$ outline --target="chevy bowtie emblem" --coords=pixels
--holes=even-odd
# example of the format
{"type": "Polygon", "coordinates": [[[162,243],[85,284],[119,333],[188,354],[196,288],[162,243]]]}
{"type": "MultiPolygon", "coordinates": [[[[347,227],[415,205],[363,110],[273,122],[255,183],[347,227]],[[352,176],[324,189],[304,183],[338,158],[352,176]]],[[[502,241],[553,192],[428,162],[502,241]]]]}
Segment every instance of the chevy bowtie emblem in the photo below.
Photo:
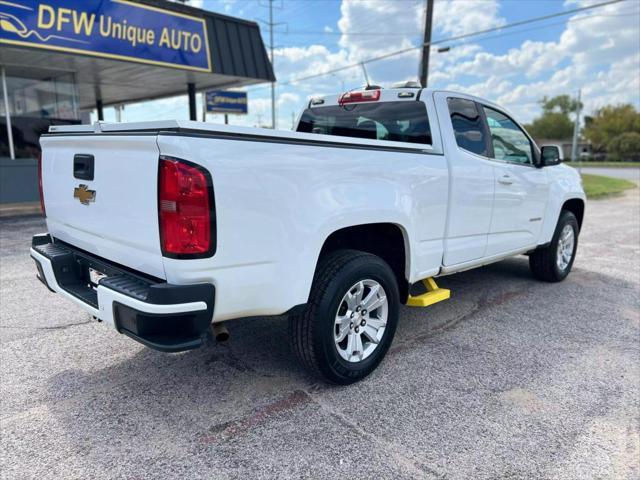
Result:
{"type": "Polygon", "coordinates": [[[96,191],[88,189],[87,185],[81,184],[74,189],[74,198],[78,198],[80,202],[84,205],[89,205],[90,202],[94,202],[96,197],[96,191]]]}

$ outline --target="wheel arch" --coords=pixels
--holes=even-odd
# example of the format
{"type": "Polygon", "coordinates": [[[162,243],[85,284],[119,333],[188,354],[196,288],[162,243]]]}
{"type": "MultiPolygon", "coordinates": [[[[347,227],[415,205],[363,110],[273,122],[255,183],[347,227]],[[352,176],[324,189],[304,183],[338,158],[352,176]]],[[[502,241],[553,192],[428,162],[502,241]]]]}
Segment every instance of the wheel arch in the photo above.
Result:
{"type": "Polygon", "coordinates": [[[324,255],[340,249],[351,249],[363,251],[380,257],[389,265],[397,279],[401,303],[405,302],[409,292],[409,263],[410,257],[408,235],[404,228],[396,223],[368,223],[349,226],[335,230],[327,236],[320,250],[316,264],[316,270],[320,260],[324,255]]]}
{"type": "Polygon", "coordinates": [[[571,198],[573,199],[566,200],[561,207],[561,211],[565,210],[573,213],[576,217],[578,224],[579,229],[581,229],[583,221],[585,208],[585,203],[583,199],[579,198],[571,198]]]}

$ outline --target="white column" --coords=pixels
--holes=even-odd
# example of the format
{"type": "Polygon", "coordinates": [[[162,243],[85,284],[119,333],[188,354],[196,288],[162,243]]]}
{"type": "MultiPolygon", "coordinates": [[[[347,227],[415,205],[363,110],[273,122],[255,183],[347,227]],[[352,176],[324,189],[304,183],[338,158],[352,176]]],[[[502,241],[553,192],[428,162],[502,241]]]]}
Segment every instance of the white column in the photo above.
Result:
{"type": "Polygon", "coordinates": [[[7,86],[6,79],[5,67],[1,65],[0,70],[2,84],[3,94],[5,113],[7,129],[7,136],[9,144],[10,156],[11,160],[15,160],[15,153],[13,140],[9,102],[7,86]]]}

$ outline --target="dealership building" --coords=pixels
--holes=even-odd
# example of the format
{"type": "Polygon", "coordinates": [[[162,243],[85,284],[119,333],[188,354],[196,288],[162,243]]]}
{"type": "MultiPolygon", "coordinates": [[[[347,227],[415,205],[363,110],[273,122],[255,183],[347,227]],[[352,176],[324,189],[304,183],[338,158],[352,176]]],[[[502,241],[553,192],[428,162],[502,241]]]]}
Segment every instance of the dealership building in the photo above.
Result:
{"type": "Polygon", "coordinates": [[[91,111],[95,111],[102,120],[104,107],[187,94],[190,119],[196,120],[196,93],[212,89],[221,90],[276,80],[256,23],[161,0],[0,0],[0,69],[2,96],[0,100],[0,204],[16,204],[37,201],[37,157],[39,153],[39,137],[50,126],[86,122],[91,111]]]}

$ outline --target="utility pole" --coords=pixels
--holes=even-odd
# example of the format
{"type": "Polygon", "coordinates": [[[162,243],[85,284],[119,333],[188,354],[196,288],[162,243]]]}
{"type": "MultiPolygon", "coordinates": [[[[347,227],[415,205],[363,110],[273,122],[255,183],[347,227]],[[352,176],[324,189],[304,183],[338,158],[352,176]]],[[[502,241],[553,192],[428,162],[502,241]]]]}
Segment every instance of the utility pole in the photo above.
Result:
{"type": "Polygon", "coordinates": [[[581,90],[578,90],[577,102],[573,136],[572,146],[571,161],[573,162],[577,160],[578,140],[579,129],[580,123],[581,99],[581,90]]]}
{"type": "MultiPolygon", "coordinates": [[[[273,0],[269,0],[269,19],[270,41],[270,57],[272,68],[275,72],[274,63],[274,52],[273,29],[274,25],[273,18],[273,0]]],[[[275,82],[271,82],[271,105],[272,127],[275,131],[276,127],[276,116],[275,93],[275,82]]]]}
{"type": "Polygon", "coordinates": [[[425,0],[426,2],[425,8],[426,8],[424,36],[420,69],[419,74],[421,86],[426,89],[428,82],[429,59],[432,26],[433,10],[434,0],[425,0]]]}
{"type": "MultiPolygon", "coordinates": [[[[274,52],[275,47],[274,42],[274,27],[280,25],[287,23],[285,22],[274,22],[273,19],[274,0],[268,0],[269,16],[269,21],[267,22],[261,19],[257,20],[268,26],[269,30],[269,41],[270,59],[272,67],[275,72],[274,63],[275,59],[274,52]]],[[[271,82],[271,125],[273,129],[277,129],[276,103],[275,92],[275,82],[271,82]]],[[[264,6],[260,1],[259,2],[260,6],[264,6]]]]}

